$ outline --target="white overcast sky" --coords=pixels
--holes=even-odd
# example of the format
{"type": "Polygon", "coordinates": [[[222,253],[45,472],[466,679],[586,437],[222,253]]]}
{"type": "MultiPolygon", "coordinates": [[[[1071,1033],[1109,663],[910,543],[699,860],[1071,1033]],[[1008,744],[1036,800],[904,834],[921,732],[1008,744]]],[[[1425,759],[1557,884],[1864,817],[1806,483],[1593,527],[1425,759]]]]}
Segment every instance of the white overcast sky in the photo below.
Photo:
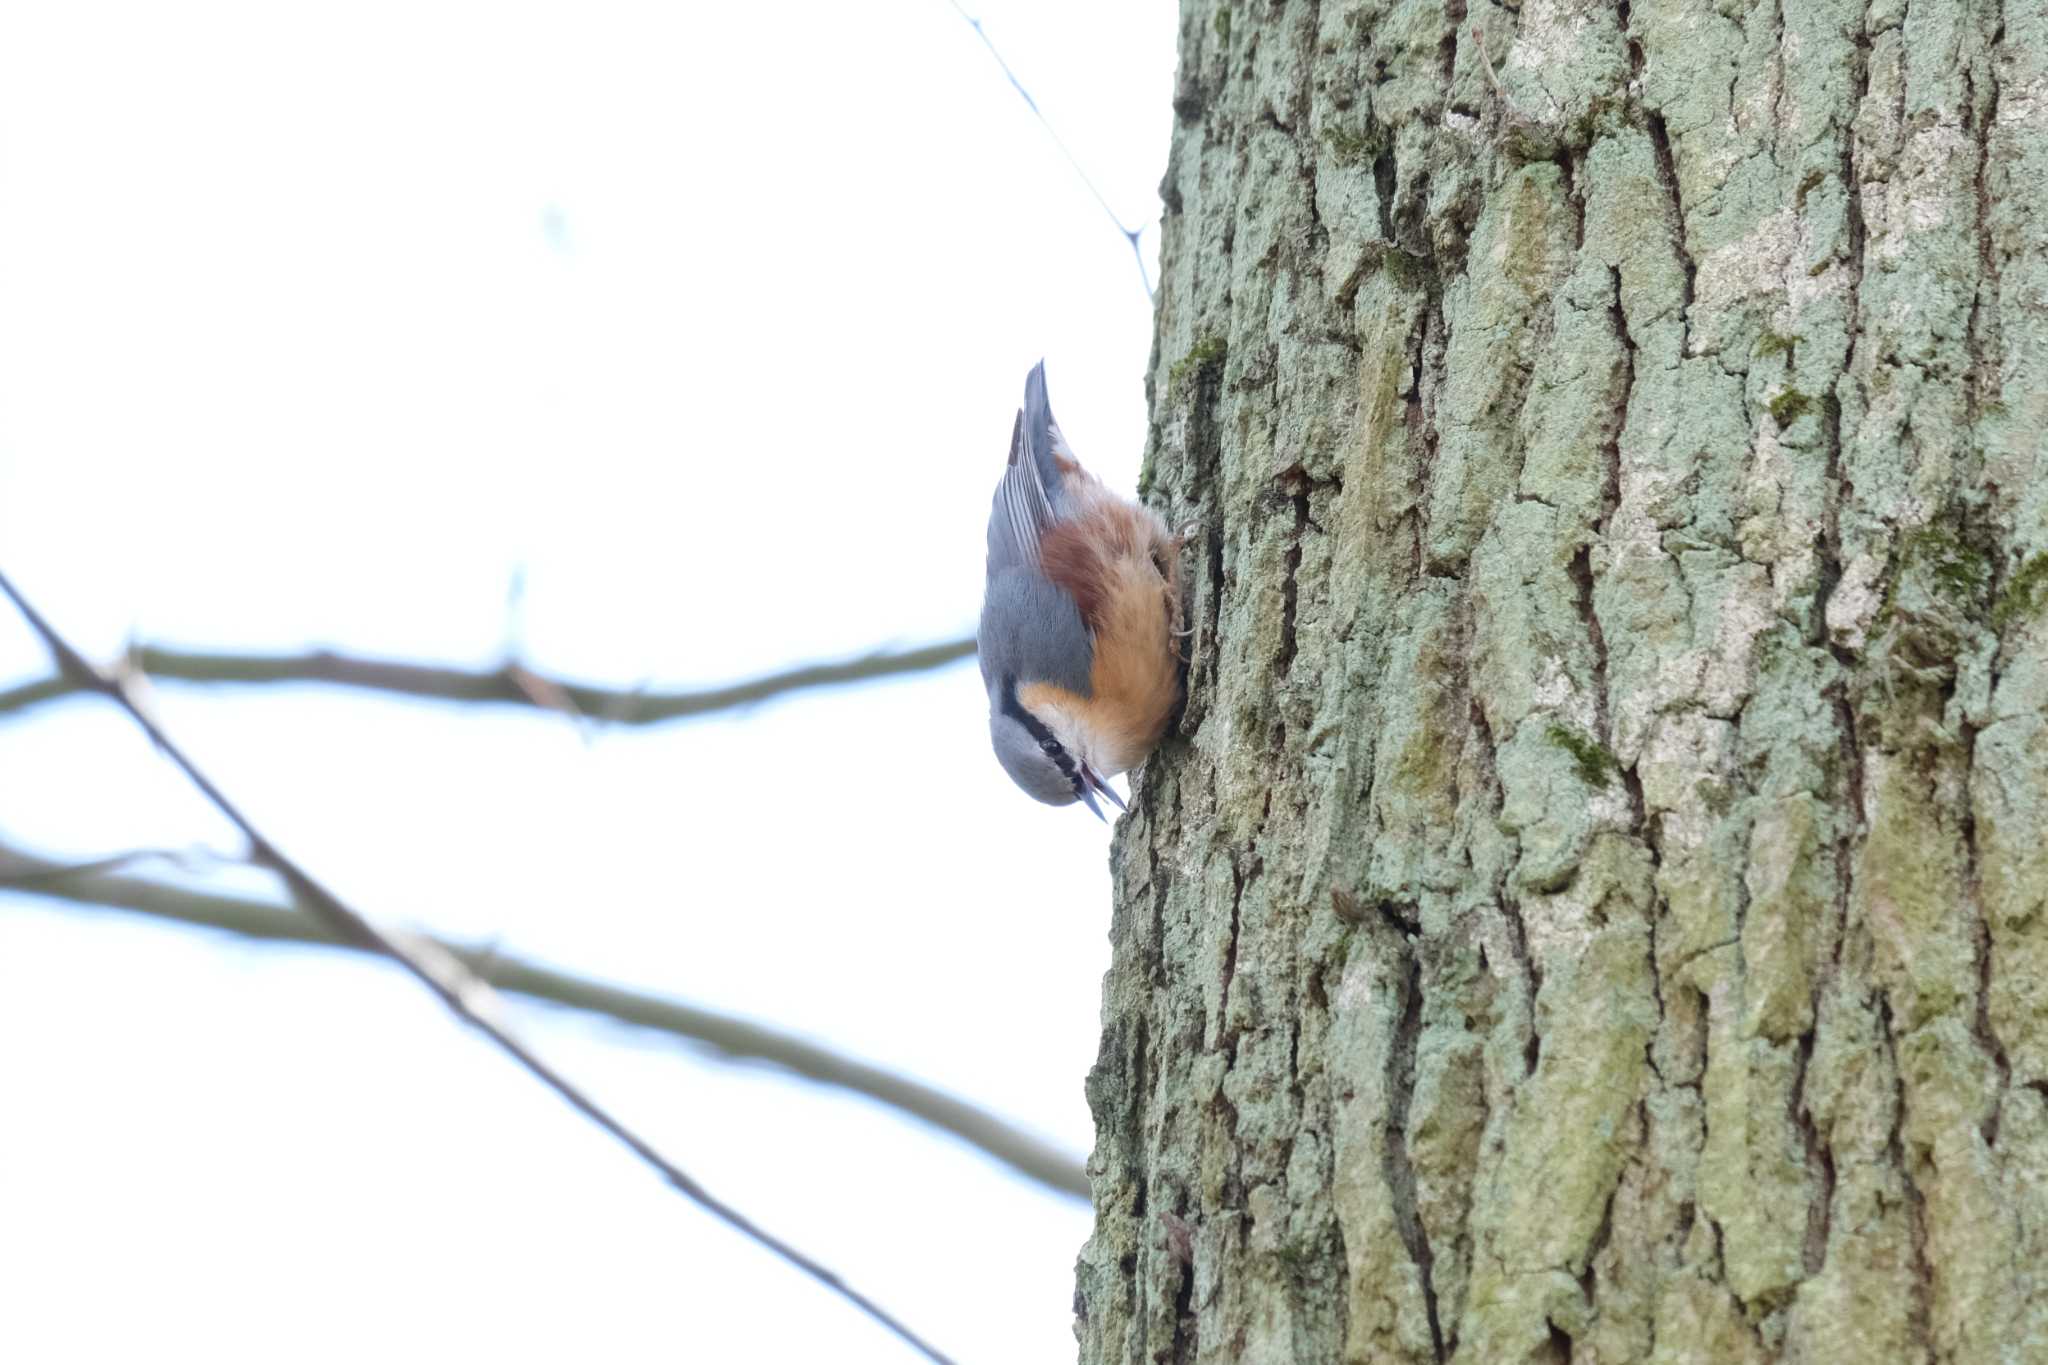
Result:
{"type": "MultiPolygon", "coordinates": [[[[0,566],[92,655],[112,659],[130,638],[220,649],[334,648],[471,665],[497,661],[512,627],[530,666],[613,685],[685,686],[972,629],[986,515],[1026,367],[1045,355],[1062,424],[1091,466],[1129,488],[1140,457],[1150,313],[1129,250],[947,0],[879,5],[13,4],[0,11],[0,566]]],[[[389,969],[332,954],[269,948],[5,893],[0,918],[0,1360],[906,1361],[910,1354],[863,1318],[684,1203],[389,969]]],[[[993,764],[977,674],[964,664],[917,680],[795,698],[722,721],[586,735],[561,718],[316,691],[157,691],[162,719],[272,835],[372,915],[788,1026],[971,1097],[1084,1152],[1108,920],[1107,832],[1082,812],[1033,806],[993,764]]],[[[839,1269],[966,1363],[1068,1359],[1073,1262],[1088,1213],[881,1109],[534,1007],[519,1010],[539,1045],[721,1195],[839,1269]]],[[[970,6],[1153,258],[1174,59],[1172,7],[984,0],[970,6]]],[[[60,858],[236,841],[117,713],[79,700],[0,722],[0,839],[60,858]]],[[[27,629],[0,610],[0,686],[45,669],[27,629]]]]}

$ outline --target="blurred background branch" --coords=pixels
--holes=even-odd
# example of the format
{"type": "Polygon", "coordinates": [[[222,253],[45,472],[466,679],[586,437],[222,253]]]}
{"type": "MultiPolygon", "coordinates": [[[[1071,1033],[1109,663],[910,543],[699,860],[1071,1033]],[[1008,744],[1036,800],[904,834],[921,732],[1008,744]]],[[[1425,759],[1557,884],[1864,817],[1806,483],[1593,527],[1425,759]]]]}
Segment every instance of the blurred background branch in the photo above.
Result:
{"type": "MultiPolygon", "coordinates": [[[[909,1078],[766,1025],[654,995],[611,986],[482,947],[429,939],[491,986],[583,1013],[681,1038],[731,1060],[766,1064],[820,1084],[847,1089],[947,1132],[1050,1189],[1086,1202],[1090,1187],[1080,1159],[970,1103],[909,1078]]],[[[59,863],[0,844],[0,885],[78,905],[118,910],[267,941],[370,953],[366,945],[341,937],[308,915],[254,898],[194,890],[143,877],[120,874],[117,869],[161,855],[149,850],[78,864],[59,863]]]]}
{"type": "Polygon", "coordinates": [[[494,990],[433,940],[390,932],[347,903],[270,840],[208,774],[171,739],[132,694],[133,673],[117,678],[98,671],[1,572],[0,588],[47,649],[58,676],[73,683],[79,691],[99,695],[126,713],[159,750],[247,840],[251,859],[277,873],[303,911],[337,937],[391,960],[435,994],[448,1008],[537,1081],[656,1172],[677,1194],[852,1305],[936,1365],[949,1365],[949,1359],[903,1321],[811,1255],[770,1231],[710,1192],[644,1136],[535,1051],[505,1023],[494,990]]]}
{"type": "MultiPolygon", "coordinates": [[[[608,688],[549,677],[512,661],[494,670],[469,670],[323,651],[289,654],[250,654],[185,650],[153,645],[133,646],[123,662],[129,671],[152,680],[215,685],[318,684],[463,703],[493,703],[565,711],[593,721],[627,725],[652,725],[746,706],[798,691],[918,673],[946,666],[975,652],[975,640],[971,636],[903,650],[878,650],[849,660],[803,665],[737,683],[712,688],[664,691],[608,688]]],[[[0,692],[0,715],[19,712],[90,689],[90,685],[61,672],[0,692]]]]}

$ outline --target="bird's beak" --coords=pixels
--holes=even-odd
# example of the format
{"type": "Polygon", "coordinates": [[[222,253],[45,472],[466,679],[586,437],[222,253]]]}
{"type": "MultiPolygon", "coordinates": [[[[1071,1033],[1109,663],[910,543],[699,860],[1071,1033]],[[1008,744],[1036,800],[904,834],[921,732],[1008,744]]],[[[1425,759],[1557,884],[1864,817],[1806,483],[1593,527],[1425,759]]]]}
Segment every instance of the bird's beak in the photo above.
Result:
{"type": "Polygon", "coordinates": [[[1128,811],[1126,803],[1104,779],[1084,764],[1082,769],[1085,785],[1089,788],[1105,797],[1121,811],[1128,811]]]}
{"type": "Polygon", "coordinates": [[[1080,799],[1092,813],[1105,823],[1109,823],[1106,816],[1097,802],[1094,795],[1084,784],[1083,788],[1078,794],[1080,799]]]}

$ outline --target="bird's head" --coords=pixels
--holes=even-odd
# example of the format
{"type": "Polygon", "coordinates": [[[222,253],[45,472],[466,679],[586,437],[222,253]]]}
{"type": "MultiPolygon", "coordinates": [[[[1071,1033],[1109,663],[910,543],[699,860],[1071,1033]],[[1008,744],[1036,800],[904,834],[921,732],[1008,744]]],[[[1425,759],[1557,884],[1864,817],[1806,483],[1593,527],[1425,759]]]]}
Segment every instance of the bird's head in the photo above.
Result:
{"type": "Polygon", "coordinates": [[[1020,697],[1014,678],[1006,678],[991,714],[991,737],[996,756],[1005,770],[1025,793],[1046,804],[1065,805],[1080,801],[1101,819],[1108,820],[1095,798],[1100,794],[1121,809],[1125,803],[1087,761],[1080,742],[1061,707],[1034,704],[1020,697]]]}

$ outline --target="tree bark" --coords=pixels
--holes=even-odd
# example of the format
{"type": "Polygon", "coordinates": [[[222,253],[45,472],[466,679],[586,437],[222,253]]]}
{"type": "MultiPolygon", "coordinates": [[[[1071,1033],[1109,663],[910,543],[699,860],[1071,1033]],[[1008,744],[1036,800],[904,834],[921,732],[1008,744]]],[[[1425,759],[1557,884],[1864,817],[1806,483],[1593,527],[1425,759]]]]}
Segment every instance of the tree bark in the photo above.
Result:
{"type": "Polygon", "coordinates": [[[1190,694],[1176,736],[1148,763],[1114,849],[1115,903],[1101,1055],[1090,1077],[1097,1223],[1077,1270],[1082,1361],[2048,1361],[2048,3],[1526,0],[1517,11],[1450,0],[1183,2],[1145,491],[1190,536],[1190,694]]]}

